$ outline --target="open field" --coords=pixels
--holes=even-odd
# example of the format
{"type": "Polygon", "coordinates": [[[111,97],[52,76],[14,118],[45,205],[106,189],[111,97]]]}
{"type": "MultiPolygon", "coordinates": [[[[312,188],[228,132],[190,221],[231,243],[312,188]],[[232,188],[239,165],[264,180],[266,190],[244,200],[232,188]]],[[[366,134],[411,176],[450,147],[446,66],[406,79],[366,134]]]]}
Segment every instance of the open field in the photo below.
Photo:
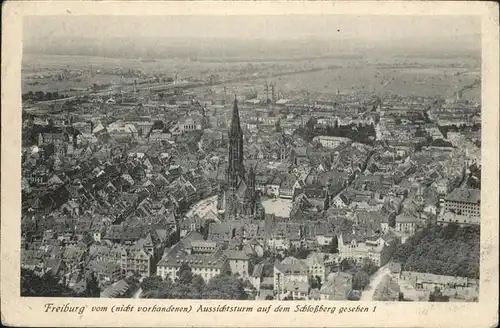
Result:
{"type": "Polygon", "coordinates": [[[24,54],[22,59],[23,63],[23,74],[25,69],[28,71],[30,67],[42,67],[56,69],[61,69],[68,66],[74,69],[87,68],[92,65],[94,69],[105,68],[118,68],[118,67],[126,69],[131,68],[149,70],[158,70],[162,68],[167,69],[171,68],[176,65],[187,65],[188,61],[182,61],[178,59],[160,59],[153,62],[143,62],[139,59],[117,58],[113,58],[90,56],[62,55],[24,54]]]}
{"type": "MultiPolygon", "coordinates": [[[[294,92],[307,91],[311,94],[319,93],[324,94],[334,94],[338,91],[342,94],[353,92],[372,92],[378,94],[388,93],[406,96],[410,95],[423,96],[441,96],[447,98],[453,98],[456,91],[465,86],[473,83],[475,79],[479,78],[479,74],[466,74],[455,76],[455,72],[460,70],[443,69],[438,72],[425,69],[384,69],[372,67],[349,67],[285,76],[273,79],[278,90],[283,93],[284,97],[290,97],[294,92]]],[[[463,94],[464,99],[480,99],[480,88],[475,88],[463,94]]],[[[265,79],[252,81],[256,84],[264,84],[265,79]]],[[[246,83],[232,84],[237,90],[239,85],[243,87],[246,83]]]]}
{"type": "MultiPolygon", "coordinates": [[[[294,90],[300,90],[304,89],[312,93],[316,92],[327,93],[336,93],[338,88],[339,93],[348,93],[352,91],[357,91],[374,92],[378,94],[389,93],[394,93],[402,95],[436,96],[453,97],[455,92],[464,86],[472,84],[477,77],[473,75],[464,75],[456,76],[449,70],[444,69],[439,72],[432,71],[430,72],[426,69],[382,69],[367,67],[362,68],[343,68],[327,71],[306,73],[294,76],[281,77],[276,81],[277,87],[285,93],[294,90]]],[[[464,96],[480,96],[479,89],[474,89],[469,92],[464,94],[464,96]]]]}
{"type": "MultiPolygon", "coordinates": [[[[393,93],[404,95],[413,95],[453,97],[455,92],[481,76],[477,59],[466,57],[437,58],[399,57],[379,59],[375,56],[358,58],[320,58],[311,61],[259,62],[229,62],[193,61],[186,59],[157,59],[153,62],[144,62],[139,59],[122,59],[99,57],[60,55],[40,55],[26,54],[23,58],[23,92],[34,91],[64,91],[73,88],[90,87],[93,83],[106,84],[131,84],[133,79],[113,75],[96,75],[92,77],[83,77],[79,83],[74,79],[65,81],[47,80],[47,84],[28,85],[26,78],[39,72],[58,71],[65,67],[72,69],[87,69],[91,66],[95,69],[129,68],[140,69],[146,72],[165,74],[172,77],[177,72],[180,78],[199,78],[214,73],[223,76],[232,76],[234,72],[250,66],[255,71],[264,71],[271,75],[277,66],[299,70],[307,66],[322,67],[337,65],[341,68],[284,76],[270,79],[284,96],[294,91],[306,90],[311,93],[347,93],[355,91],[374,92],[378,94],[393,93]],[[397,65],[398,68],[392,68],[387,65],[397,65]],[[452,65],[462,66],[456,68],[448,67],[452,65]]],[[[465,99],[480,99],[480,88],[463,93],[465,99]]],[[[266,78],[251,81],[252,84],[264,84],[266,78]]],[[[233,83],[227,87],[240,85],[242,83],[233,83]]]]}

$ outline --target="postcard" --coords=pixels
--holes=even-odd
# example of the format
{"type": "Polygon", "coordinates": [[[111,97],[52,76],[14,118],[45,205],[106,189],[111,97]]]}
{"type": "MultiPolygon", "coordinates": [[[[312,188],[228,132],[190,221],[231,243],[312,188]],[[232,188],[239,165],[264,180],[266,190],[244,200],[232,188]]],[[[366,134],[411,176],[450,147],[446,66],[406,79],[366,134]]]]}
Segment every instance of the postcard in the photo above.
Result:
{"type": "Polygon", "coordinates": [[[32,327],[448,327],[490,327],[498,324],[499,48],[498,4],[489,2],[337,1],[275,2],[31,1],[5,3],[2,15],[2,141],[1,318],[4,325],[32,327]]]}

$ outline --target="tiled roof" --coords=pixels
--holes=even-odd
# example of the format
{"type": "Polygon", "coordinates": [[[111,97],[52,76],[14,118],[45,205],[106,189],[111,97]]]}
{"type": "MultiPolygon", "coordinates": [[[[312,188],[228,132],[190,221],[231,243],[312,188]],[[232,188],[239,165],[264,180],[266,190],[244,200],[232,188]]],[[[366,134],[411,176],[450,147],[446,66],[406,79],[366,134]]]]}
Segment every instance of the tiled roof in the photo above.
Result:
{"type": "Polygon", "coordinates": [[[189,254],[184,248],[182,243],[179,243],[171,249],[162,259],[158,264],[158,266],[169,267],[179,267],[185,264],[189,265],[191,267],[199,267],[221,269],[227,259],[224,257],[220,246],[216,251],[206,254],[189,254]]]}
{"type": "Polygon", "coordinates": [[[231,250],[233,251],[226,251],[226,257],[231,260],[231,259],[236,260],[247,260],[250,258],[242,251],[237,251],[231,250]]]}
{"type": "Polygon", "coordinates": [[[308,273],[308,268],[306,264],[304,262],[293,257],[287,257],[281,262],[276,262],[275,264],[275,268],[281,272],[288,275],[303,275],[308,273]]]}
{"type": "Polygon", "coordinates": [[[457,188],[449,195],[445,198],[445,200],[450,201],[457,201],[476,204],[480,203],[480,190],[475,189],[457,188]]]}
{"type": "Polygon", "coordinates": [[[396,217],[396,223],[415,223],[419,221],[419,219],[413,216],[405,215],[406,214],[401,214],[397,216],[396,217]]]}

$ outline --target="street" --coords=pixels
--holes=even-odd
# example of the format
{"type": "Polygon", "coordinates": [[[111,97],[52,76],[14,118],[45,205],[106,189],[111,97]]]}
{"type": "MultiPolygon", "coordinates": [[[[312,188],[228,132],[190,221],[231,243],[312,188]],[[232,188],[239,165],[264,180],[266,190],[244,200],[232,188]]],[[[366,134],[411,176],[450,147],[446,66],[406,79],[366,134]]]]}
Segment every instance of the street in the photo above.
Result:
{"type": "Polygon", "coordinates": [[[389,274],[390,270],[387,266],[383,266],[378,269],[375,273],[375,274],[370,277],[370,282],[366,288],[362,291],[362,295],[361,296],[360,301],[372,301],[375,289],[381,281],[383,277],[389,274]]]}
{"type": "Polygon", "coordinates": [[[142,288],[140,288],[134,293],[135,294],[131,297],[135,299],[140,298],[140,296],[142,293],[142,288]]]}

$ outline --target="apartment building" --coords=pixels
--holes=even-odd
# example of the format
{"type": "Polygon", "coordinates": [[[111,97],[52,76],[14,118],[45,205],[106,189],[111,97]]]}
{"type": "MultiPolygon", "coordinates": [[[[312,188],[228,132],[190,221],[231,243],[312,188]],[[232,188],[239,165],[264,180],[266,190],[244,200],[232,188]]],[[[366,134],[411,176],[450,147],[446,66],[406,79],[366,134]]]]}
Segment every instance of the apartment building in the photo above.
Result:
{"type": "Polygon", "coordinates": [[[464,188],[457,188],[449,195],[444,199],[444,211],[454,213],[454,214],[472,217],[480,217],[480,190],[464,188]]]}
{"type": "MultiPolygon", "coordinates": [[[[200,275],[206,283],[212,278],[218,275],[229,265],[227,257],[223,250],[223,246],[217,242],[200,240],[191,240],[192,234],[187,237],[170,249],[165,251],[164,255],[157,266],[157,275],[164,279],[169,277],[173,280],[177,280],[177,273],[182,265],[188,265],[191,269],[193,274],[200,275]]],[[[248,276],[248,265],[246,271],[248,276]]]]}

